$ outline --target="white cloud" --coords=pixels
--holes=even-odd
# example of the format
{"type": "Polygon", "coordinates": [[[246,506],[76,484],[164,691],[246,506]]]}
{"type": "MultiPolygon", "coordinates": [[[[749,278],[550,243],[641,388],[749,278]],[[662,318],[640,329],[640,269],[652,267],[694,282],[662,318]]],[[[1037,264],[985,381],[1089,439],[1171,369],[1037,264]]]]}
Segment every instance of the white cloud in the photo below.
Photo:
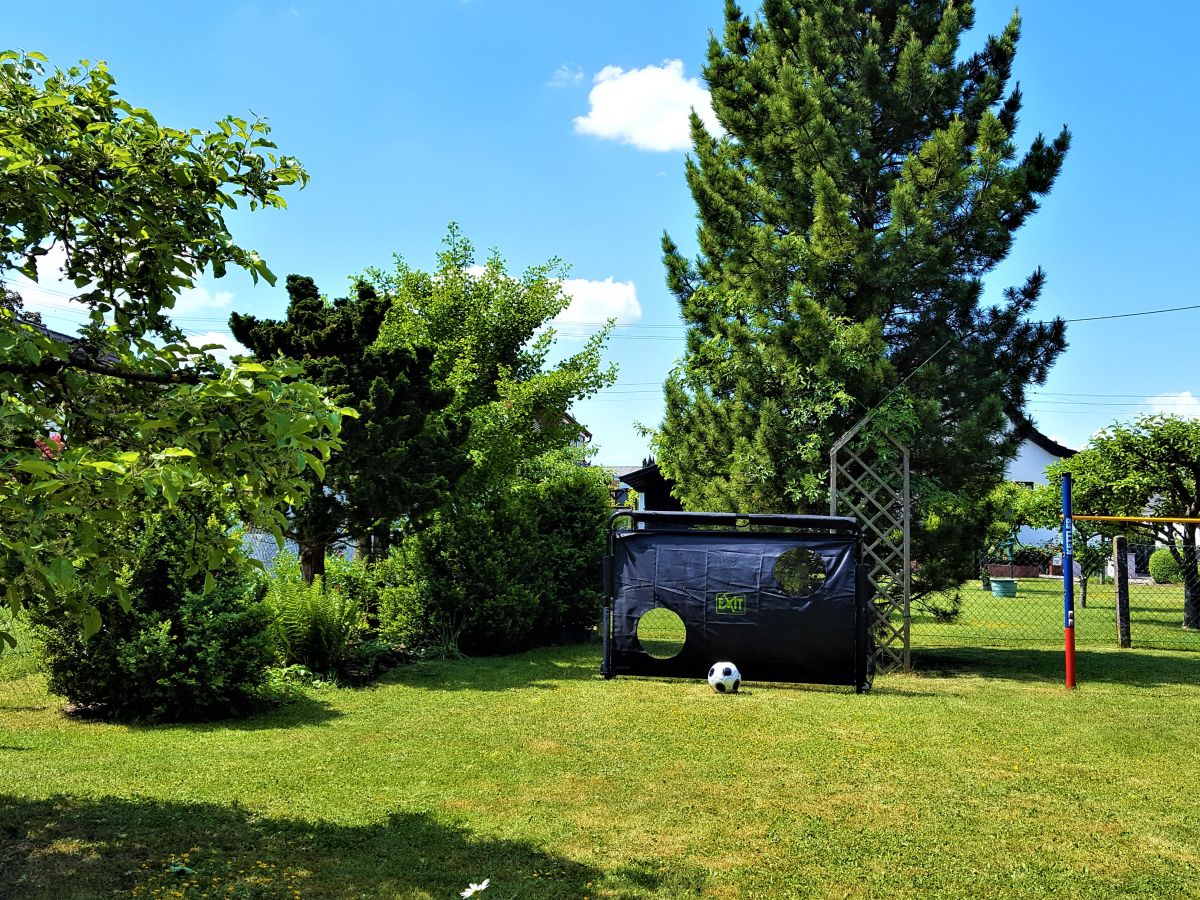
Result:
{"type": "Polygon", "coordinates": [[[566,279],[561,282],[563,290],[571,299],[570,305],[554,319],[556,325],[565,326],[597,325],[611,318],[616,320],[618,324],[630,324],[641,320],[642,310],[637,297],[636,285],[633,281],[617,282],[611,276],[601,281],[595,281],[583,279],[566,279]]]}
{"type": "Polygon", "coordinates": [[[662,65],[626,70],[616,66],[607,66],[596,75],[589,96],[590,109],[587,115],[574,118],[575,132],[628,143],[642,150],[662,151],[684,150],[690,147],[689,114],[693,107],[711,133],[720,133],[721,129],[712,108],[710,94],[696,78],[685,78],[683,61],[677,59],[664,61],[662,65]]]}
{"type": "Polygon", "coordinates": [[[1187,418],[1200,418],[1200,397],[1196,397],[1189,391],[1161,394],[1147,398],[1146,403],[1152,413],[1179,416],[1187,418]]]}
{"type": "Polygon", "coordinates": [[[557,67],[551,78],[548,82],[548,85],[554,87],[568,87],[580,84],[583,81],[584,73],[581,67],[564,64],[557,67]]]}
{"type": "Polygon", "coordinates": [[[232,292],[222,291],[212,292],[202,285],[182,290],[177,297],[173,309],[169,312],[173,316],[194,316],[204,313],[220,313],[230,308],[234,297],[232,292]]]}
{"type": "Polygon", "coordinates": [[[214,357],[228,366],[233,355],[251,355],[249,350],[239,343],[232,335],[227,332],[211,331],[203,334],[187,336],[188,342],[193,346],[198,348],[208,344],[221,344],[223,349],[209,351],[214,357]]]}

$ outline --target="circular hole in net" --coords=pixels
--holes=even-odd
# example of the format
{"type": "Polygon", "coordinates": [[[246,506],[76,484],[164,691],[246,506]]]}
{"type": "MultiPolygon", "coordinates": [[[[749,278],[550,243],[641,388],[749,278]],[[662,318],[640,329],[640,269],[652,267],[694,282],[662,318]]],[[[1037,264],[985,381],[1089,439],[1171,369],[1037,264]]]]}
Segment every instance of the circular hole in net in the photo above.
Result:
{"type": "Polygon", "coordinates": [[[686,628],[681,618],[674,612],[666,608],[658,607],[648,611],[639,618],[636,631],[638,640],[645,652],[652,657],[658,659],[669,659],[678,655],[683,648],[686,638],[686,628]]]}
{"type": "Polygon", "coordinates": [[[773,571],[774,577],[787,594],[798,597],[809,597],[822,587],[827,573],[823,558],[811,549],[803,548],[793,548],[784,552],[777,558],[773,571]]]}

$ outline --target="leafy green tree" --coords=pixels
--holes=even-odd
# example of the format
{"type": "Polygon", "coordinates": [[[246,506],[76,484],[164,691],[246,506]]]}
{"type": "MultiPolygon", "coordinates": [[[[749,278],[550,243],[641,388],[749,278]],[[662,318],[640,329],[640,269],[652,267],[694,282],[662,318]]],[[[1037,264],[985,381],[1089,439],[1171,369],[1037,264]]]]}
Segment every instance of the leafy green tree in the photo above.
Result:
{"type": "Polygon", "coordinates": [[[615,368],[603,365],[602,350],[609,331],[603,328],[575,352],[552,364],[548,361],[555,346],[555,331],[548,325],[571,302],[560,285],[566,269],[557,261],[531,268],[519,277],[509,276],[499,255],[493,255],[479,272],[473,246],[455,226],[451,226],[435,274],[414,270],[398,259],[393,271],[369,270],[365,278],[377,293],[392,303],[378,341],[381,347],[433,347],[432,376],[434,384],[454,392],[449,413],[471,424],[466,446],[472,465],[449,502],[474,503],[478,497],[507,489],[518,469],[536,456],[571,444],[581,436],[581,428],[568,414],[573,403],[614,382],[615,368]]]}
{"type": "Polygon", "coordinates": [[[375,346],[390,302],[364,283],[358,286],[355,296],[331,301],[321,296],[312,278],[290,275],[287,280],[289,300],[285,321],[263,320],[235,313],[230,320],[232,333],[262,361],[281,355],[301,361],[303,379],[321,387],[332,400],[356,408],[360,418],[346,423],[342,433],[343,447],[332,454],[328,463],[308,476],[313,486],[303,503],[293,510],[286,534],[299,545],[301,569],[307,582],[324,573],[327,547],[348,536],[371,556],[386,555],[392,522],[416,520],[443,499],[466,466],[461,446],[466,430],[444,414],[454,391],[431,385],[432,348],[415,343],[375,346]]]}
{"type": "Polygon", "coordinates": [[[1046,282],[1040,268],[993,305],[981,306],[982,280],[1009,252],[1015,234],[1054,183],[1070,141],[1065,129],[1050,143],[1039,135],[1021,156],[1013,142],[1022,93],[1008,84],[1019,33],[1018,17],[971,56],[959,57],[960,39],[975,24],[972,3],[947,0],[766,0],[753,20],[727,0],[723,35],[711,39],[705,73],[723,134],[710,134],[695,114],[686,177],[699,212],[699,258],[687,260],[669,235],[663,238],[667,279],[689,327],[685,358],[666,383],[666,416],[655,438],[658,460],[687,507],[749,511],[817,511],[824,508],[831,443],[872,409],[875,419],[863,435],[867,445],[887,431],[912,447],[916,589],[951,586],[968,576],[988,523],[985,497],[999,482],[1016,445],[1005,412],[1023,410],[1028,385],[1041,383],[1065,344],[1065,323],[1028,320],[1046,282]]]}
{"type": "Polygon", "coordinates": [[[594,575],[599,569],[603,523],[609,507],[608,476],[602,469],[586,466],[580,427],[568,414],[574,402],[613,382],[616,373],[600,357],[607,331],[601,331],[576,351],[552,363],[555,337],[550,322],[570,303],[560,284],[565,270],[556,262],[531,268],[520,276],[510,276],[498,254],[479,270],[471,244],[452,226],[435,273],[423,273],[398,261],[394,270],[368,272],[369,282],[392,303],[379,340],[380,346],[432,345],[434,383],[454,392],[450,411],[471,424],[466,444],[470,466],[454,492],[447,494],[422,531],[407,534],[398,550],[400,576],[385,598],[394,634],[406,643],[438,646],[442,651],[505,652],[593,624],[599,612],[594,575]]]}
{"type": "MultiPolygon", "coordinates": [[[[1074,561],[1079,565],[1080,581],[1079,601],[1082,607],[1087,605],[1090,579],[1099,576],[1103,582],[1113,537],[1130,534],[1130,528],[1117,524],[1082,521],[1074,523],[1072,538],[1074,561]]],[[[1036,486],[1028,492],[1022,507],[1025,523],[1038,528],[1054,529],[1058,537],[1050,546],[1057,552],[1062,552],[1062,506],[1061,475],[1064,470],[1060,462],[1048,468],[1051,483],[1036,486]]]]}
{"type": "MultiPolygon", "coordinates": [[[[1200,518],[1200,420],[1164,415],[1142,416],[1132,423],[1114,424],[1093,437],[1088,447],[1069,459],[1058,462],[1047,471],[1055,477],[1069,471],[1073,478],[1073,509],[1076,514],[1200,518]]],[[[1183,628],[1200,629],[1200,555],[1196,546],[1200,526],[1193,524],[1148,523],[1129,530],[1165,543],[1180,566],[1184,590],[1183,628]]]]}
{"type": "MultiPolygon", "coordinates": [[[[45,73],[43,55],[0,51],[0,280],[15,270],[36,280],[38,259],[54,246],[65,257],[63,272],[91,317],[75,342],[56,341],[19,319],[13,303],[0,310],[0,582],[13,612],[25,606],[80,621],[88,634],[101,624],[96,604],[113,596],[128,604],[121,577],[133,550],[110,536],[124,532],[152,499],[173,506],[189,494],[219,491],[245,520],[280,534],[286,523],[279,505],[298,501],[306,486],[300,475],[327,455],[344,414],[312,385],[289,379],[300,371],[286,360],[222,367],[205,349],[191,346],[169,318],[177,294],[207,270],[220,277],[231,265],[273,282],[262,258],[233,241],[224,217],[241,202],[253,208],[285,206],[281,191],[308,178],[296,160],[276,154],[266,122],[226,118],[212,131],[168,128],[118,95],[113,77],[102,62],[45,73]]],[[[193,548],[192,567],[216,570],[236,547],[236,536],[224,533],[215,542],[193,548]]]]}

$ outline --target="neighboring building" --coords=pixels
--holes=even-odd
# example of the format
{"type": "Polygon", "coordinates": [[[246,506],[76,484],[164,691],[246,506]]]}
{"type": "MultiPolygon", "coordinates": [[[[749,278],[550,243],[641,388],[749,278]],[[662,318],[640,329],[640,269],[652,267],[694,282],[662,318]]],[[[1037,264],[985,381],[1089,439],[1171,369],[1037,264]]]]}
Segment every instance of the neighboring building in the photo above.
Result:
{"type": "Polygon", "coordinates": [[[617,476],[621,483],[636,490],[639,495],[638,508],[643,510],[682,511],[682,505],[671,493],[673,483],[663,476],[653,458],[646,458],[641,467],[609,467],[614,473],[621,472],[617,476]]]}
{"type": "MultiPolygon", "coordinates": [[[[1017,454],[1006,469],[1006,480],[1030,487],[1049,483],[1045,474],[1046,468],[1062,459],[1071,457],[1077,452],[1060,444],[1043,434],[1027,419],[1010,413],[1010,420],[1021,441],[1017,454]]],[[[1024,526],[1018,531],[1017,538],[1020,543],[1028,545],[1042,545],[1054,540],[1059,536],[1055,529],[1038,529],[1024,526]]]]}
{"type": "Polygon", "coordinates": [[[1010,420],[1022,440],[1016,456],[1009,464],[1006,470],[1006,480],[1029,486],[1046,484],[1045,468],[1060,460],[1075,455],[1077,451],[1067,448],[1038,431],[1034,425],[1026,419],[1010,416],[1010,420]]]}
{"type": "MultiPolygon", "coordinates": [[[[613,484],[611,490],[613,507],[623,507],[628,505],[631,490],[636,490],[625,481],[625,476],[640,470],[641,466],[624,465],[620,466],[602,466],[612,476],[613,484]]],[[[642,508],[642,496],[638,493],[638,509],[642,508]]]]}

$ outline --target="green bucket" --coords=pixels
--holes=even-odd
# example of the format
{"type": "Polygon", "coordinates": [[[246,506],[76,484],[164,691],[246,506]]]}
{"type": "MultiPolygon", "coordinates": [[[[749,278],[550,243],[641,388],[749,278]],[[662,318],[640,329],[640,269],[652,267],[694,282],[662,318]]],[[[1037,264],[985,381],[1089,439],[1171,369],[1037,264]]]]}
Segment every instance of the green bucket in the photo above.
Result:
{"type": "Polygon", "coordinates": [[[1017,580],[1012,578],[1001,578],[991,577],[991,592],[993,596],[1004,598],[1012,598],[1017,596],[1017,580]]]}

